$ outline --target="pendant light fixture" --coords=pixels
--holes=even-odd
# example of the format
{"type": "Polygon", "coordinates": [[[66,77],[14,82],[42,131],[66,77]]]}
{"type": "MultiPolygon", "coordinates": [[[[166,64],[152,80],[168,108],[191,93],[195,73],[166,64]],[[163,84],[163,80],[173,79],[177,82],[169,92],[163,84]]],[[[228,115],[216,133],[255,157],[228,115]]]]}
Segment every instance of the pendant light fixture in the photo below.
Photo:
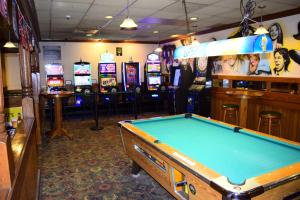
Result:
{"type": "Polygon", "coordinates": [[[124,20],[120,26],[121,30],[137,30],[138,25],[135,23],[133,19],[129,17],[129,3],[128,1],[130,0],[127,0],[127,16],[124,20]]]}
{"type": "Polygon", "coordinates": [[[5,43],[6,44],[2,47],[7,48],[16,48],[16,46],[11,42],[10,37],[10,30],[9,33],[9,41],[5,43]]]}
{"type": "Polygon", "coordinates": [[[163,51],[161,47],[160,48],[160,44],[158,44],[158,46],[154,51],[157,53],[159,53],[163,51]]]}
{"type": "Polygon", "coordinates": [[[261,19],[259,27],[258,27],[254,33],[254,34],[259,35],[263,34],[267,34],[269,33],[267,29],[263,26],[262,21],[262,11],[266,6],[262,4],[257,7],[260,9],[261,9],[261,19]]]}

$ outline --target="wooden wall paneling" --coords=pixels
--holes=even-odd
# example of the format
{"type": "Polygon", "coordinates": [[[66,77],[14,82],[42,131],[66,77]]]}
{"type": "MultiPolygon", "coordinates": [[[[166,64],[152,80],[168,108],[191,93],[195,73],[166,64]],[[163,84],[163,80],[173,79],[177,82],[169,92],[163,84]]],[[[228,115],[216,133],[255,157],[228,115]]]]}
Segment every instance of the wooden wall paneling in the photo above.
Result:
{"type": "MultiPolygon", "coordinates": [[[[247,128],[254,130],[257,130],[257,126],[259,117],[259,111],[279,111],[282,115],[281,123],[282,127],[281,134],[279,134],[277,126],[275,133],[273,130],[273,135],[299,142],[300,140],[300,136],[299,132],[300,128],[300,102],[299,95],[293,95],[286,93],[278,93],[272,92],[268,93],[266,92],[264,96],[258,99],[250,99],[248,103],[248,111],[247,118],[248,116],[247,128]]],[[[239,100],[229,97],[224,93],[229,89],[217,88],[213,88],[211,107],[212,113],[212,118],[222,121],[223,119],[223,115],[222,104],[227,103],[234,103],[239,104],[239,100]]],[[[261,129],[262,132],[266,132],[266,129],[261,129]]]]}

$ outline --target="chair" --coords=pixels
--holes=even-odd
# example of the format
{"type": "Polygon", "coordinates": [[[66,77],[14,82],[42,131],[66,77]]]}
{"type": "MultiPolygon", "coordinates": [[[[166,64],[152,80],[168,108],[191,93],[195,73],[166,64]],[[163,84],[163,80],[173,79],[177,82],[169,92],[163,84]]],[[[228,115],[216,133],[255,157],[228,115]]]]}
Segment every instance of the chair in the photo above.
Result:
{"type": "Polygon", "coordinates": [[[263,127],[265,124],[268,128],[267,134],[271,134],[272,129],[272,125],[274,126],[278,125],[279,127],[279,136],[281,136],[281,114],[280,112],[272,111],[261,111],[259,114],[259,119],[258,126],[257,130],[260,131],[262,125],[263,127]]]}
{"type": "Polygon", "coordinates": [[[239,105],[235,104],[223,104],[222,107],[224,111],[223,118],[223,120],[225,123],[227,118],[231,118],[235,120],[236,124],[239,124],[238,117],[239,105]]]}

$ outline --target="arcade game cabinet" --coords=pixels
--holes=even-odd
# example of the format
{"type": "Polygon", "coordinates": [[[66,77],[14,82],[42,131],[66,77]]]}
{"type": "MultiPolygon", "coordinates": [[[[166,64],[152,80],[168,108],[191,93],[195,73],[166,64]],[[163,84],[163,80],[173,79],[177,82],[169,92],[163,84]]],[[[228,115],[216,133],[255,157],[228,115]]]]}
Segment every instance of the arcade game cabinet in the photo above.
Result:
{"type": "Polygon", "coordinates": [[[122,83],[125,94],[123,97],[123,101],[132,105],[133,111],[137,117],[137,104],[138,104],[141,91],[141,75],[140,66],[138,62],[125,62],[123,63],[122,64],[122,83]]]}
{"type": "Polygon", "coordinates": [[[155,92],[159,91],[162,84],[161,67],[161,63],[159,57],[159,55],[154,53],[152,53],[147,56],[147,60],[145,66],[145,71],[144,69],[145,75],[145,79],[146,87],[147,91],[151,92],[155,92]]]}
{"type": "Polygon", "coordinates": [[[210,109],[211,87],[211,78],[210,63],[209,58],[205,57],[195,58],[194,72],[195,76],[193,83],[189,88],[187,110],[187,112],[192,113],[193,113],[207,117],[211,116],[210,115],[210,109]]]}
{"type": "Polygon", "coordinates": [[[141,87],[141,81],[140,70],[140,66],[138,62],[125,62],[123,63],[122,64],[122,81],[123,89],[125,92],[128,91],[135,91],[136,89],[141,87]]]}
{"type": "Polygon", "coordinates": [[[116,70],[116,64],[115,62],[111,62],[103,63],[105,62],[100,62],[98,66],[98,70],[99,76],[98,74],[99,82],[98,80],[100,89],[100,93],[103,98],[103,102],[108,108],[108,113],[112,111],[112,106],[114,106],[114,109],[116,113],[117,111],[118,97],[117,93],[118,91],[118,87],[116,70]]]}
{"type": "Polygon", "coordinates": [[[180,77],[181,76],[179,64],[180,63],[174,62],[172,66],[170,68],[170,84],[168,87],[169,96],[168,100],[169,110],[169,114],[171,114],[172,115],[177,113],[176,97],[177,91],[179,87],[180,77]]]}
{"type": "Polygon", "coordinates": [[[114,87],[117,92],[117,80],[116,67],[116,63],[115,62],[111,63],[99,63],[98,67],[99,67],[98,71],[99,73],[99,77],[98,75],[99,81],[100,92],[103,93],[112,92],[112,89],[114,89],[114,87]]]}
{"type": "Polygon", "coordinates": [[[74,63],[73,67],[74,75],[73,73],[74,77],[75,92],[78,93],[90,93],[91,91],[92,82],[91,77],[91,67],[90,63],[81,61],[79,62],[74,63]]]}
{"type": "Polygon", "coordinates": [[[46,64],[45,67],[46,74],[47,80],[47,88],[48,92],[57,91],[63,90],[64,84],[64,76],[63,78],[64,73],[62,64],[58,63],[53,63],[51,64],[46,64]]]}
{"type": "Polygon", "coordinates": [[[85,105],[89,104],[90,100],[89,99],[90,96],[88,95],[90,94],[92,89],[91,70],[91,66],[89,62],[85,62],[82,61],[74,63],[73,68],[74,82],[75,90],[74,88],[75,94],[75,105],[78,106],[82,106],[84,103],[85,105]]]}

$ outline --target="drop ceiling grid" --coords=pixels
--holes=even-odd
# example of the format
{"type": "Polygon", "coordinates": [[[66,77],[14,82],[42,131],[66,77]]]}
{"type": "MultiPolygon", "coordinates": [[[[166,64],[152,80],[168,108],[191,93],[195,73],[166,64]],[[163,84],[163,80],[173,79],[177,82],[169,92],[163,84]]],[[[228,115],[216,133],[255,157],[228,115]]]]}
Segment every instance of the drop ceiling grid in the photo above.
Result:
{"type": "MultiPolygon", "coordinates": [[[[52,34],[59,39],[72,39],[72,37],[80,38],[80,33],[72,34],[76,30],[80,29],[85,30],[94,29],[105,24],[108,20],[103,17],[110,15],[114,16],[126,7],[126,0],[35,0],[35,5],[37,10],[42,37],[45,39],[49,36],[49,32],[50,12],[51,1],[52,3],[52,34]],[[65,15],[71,15],[71,20],[66,20],[65,15]],[[64,36],[62,31],[66,31],[64,36]]],[[[229,24],[237,22],[242,19],[239,8],[239,4],[240,0],[187,0],[188,17],[198,17],[198,21],[191,23],[191,31],[201,31],[209,27],[213,27],[217,24],[229,24]],[[198,27],[192,27],[193,25],[198,27]]],[[[151,17],[176,20],[185,20],[184,12],[181,0],[137,0],[129,9],[130,15],[137,23],[144,18],[151,17]]],[[[108,31],[115,38],[121,38],[128,39],[128,37],[135,38],[139,38],[143,40],[157,40],[158,36],[161,40],[166,39],[173,34],[186,34],[186,26],[180,26],[152,24],[139,23],[139,31],[128,33],[119,30],[119,26],[127,15],[125,11],[124,13],[110,23],[102,32],[105,31],[105,35],[109,35],[108,31]],[[160,34],[153,34],[153,30],[158,30],[160,34]]],[[[256,0],[257,4],[263,3],[268,7],[263,10],[263,15],[270,14],[299,7],[300,0],[256,0]]],[[[255,13],[255,16],[260,16],[262,12],[258,8],[255,13]]],[[[82,39],[88,39],[83,32],[81,36],[82,39]]],[[[128,1],[133,2],[133,0],[128,1]]]]}

